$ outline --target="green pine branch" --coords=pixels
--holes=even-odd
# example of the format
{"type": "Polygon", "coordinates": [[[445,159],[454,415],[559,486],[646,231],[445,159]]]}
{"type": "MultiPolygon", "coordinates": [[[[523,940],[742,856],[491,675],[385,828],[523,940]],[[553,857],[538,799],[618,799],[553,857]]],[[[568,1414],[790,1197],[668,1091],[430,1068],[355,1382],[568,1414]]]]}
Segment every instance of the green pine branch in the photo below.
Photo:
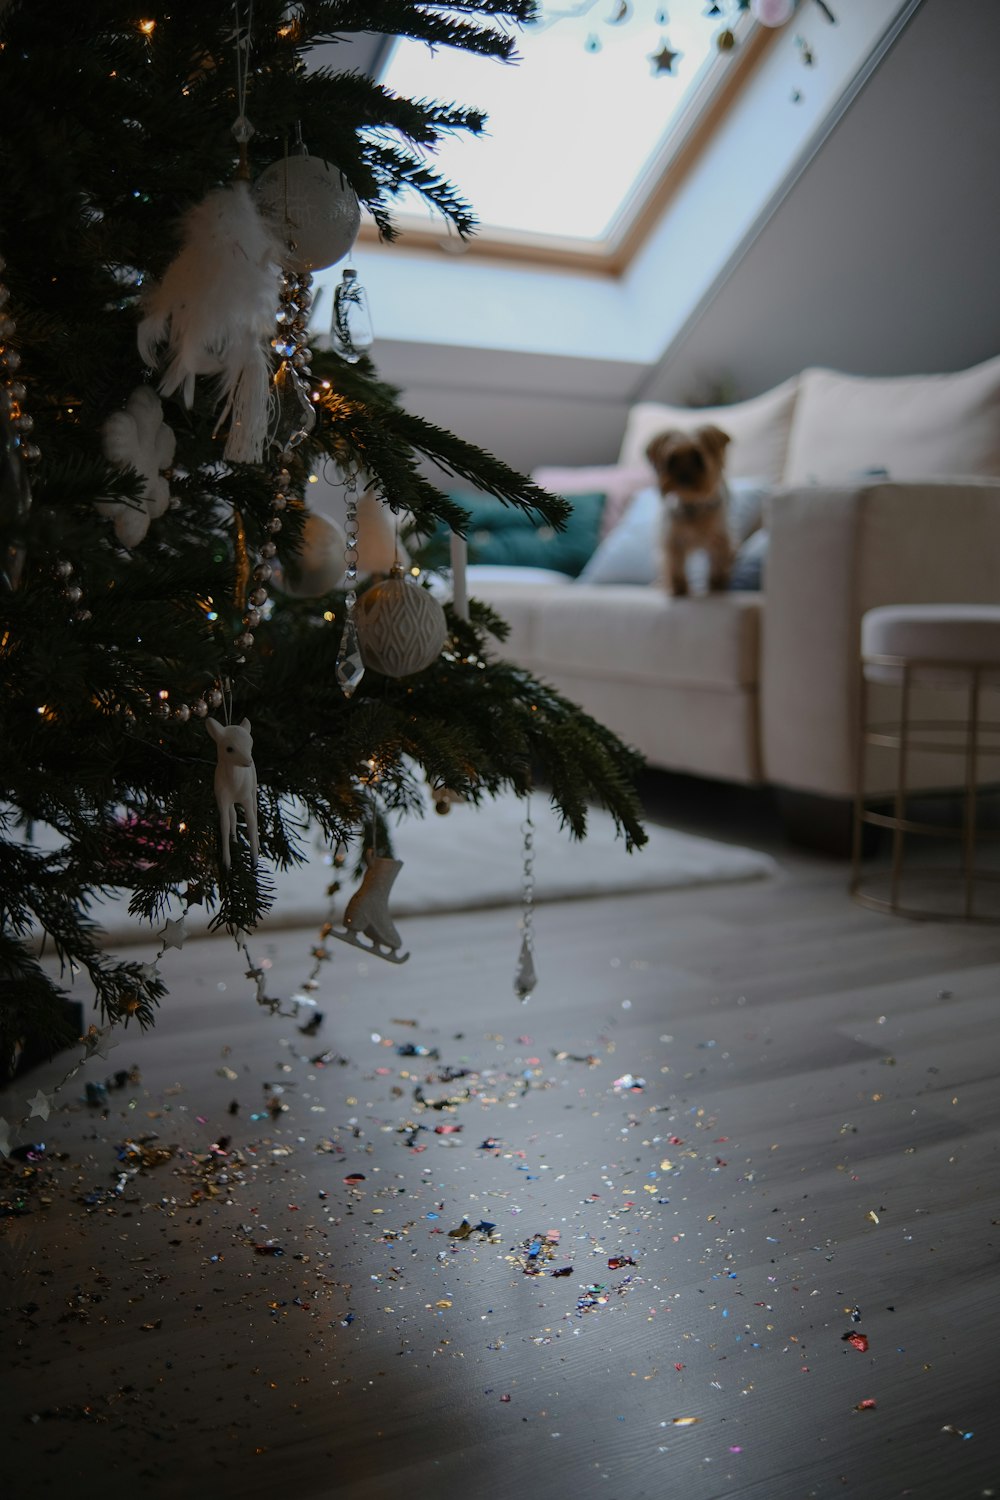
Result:
{"type": "MultiPolygon", "coordinates": [[[[31,469],[32,508],[13,514],[15,490],[0,489],[0,548],[15,540],[27,550],[22,586],[0,595],[0,1055],[9,1055],[19,1035],[60,1030],[61,971],[87,975],[100,1013],[114,1021],[150,1024],[164,989],[154,970],[108,953],[98,922],[107,893],[126,892],[132,913],[155,922],[196,891],[218,929],[250,930],[274,901],[273,873],[297,864],[315,836],[342,845],[370,826],[372,761],[378,766],[379,827],[423,810],[428,782],[476,800],[541,783],[572,834],[584,834],[588,806],[606,805],[630,847],[643,840],[633,783],[639,757],[555,691],[495,655],[505,624],[474,600],[469,621],[449,616],[450,642],[427,671],[396,682],[368,672],[350,701],[335,680],[347,604],[338,588],[319,600],[291,599],[281,588],[281,570],[302,548],[310,474],[331,461],[345,472],[361,471],[386,504],[427,532],[439,521],[461,531],[469,518],[438,481],[449,476],[560,527],[569,508],[498,458],[406,411],[368,358],[352,368],[332,354],[315,356],[317,427],[288,462],[287,503],[272,534],[273,465],[224,464],[213,381],[199,377],[193,407],[163,402],[178,447],[169,486],[175,501],[131,552],[123,549],[95,500],[141,501],[141,475],[107,463],[101,427],[146,378],[135,341],[146,288],[173,260],[184,214],[210,190],[233,179],[236,107],[231,8],[183,0],[152,9],[153,32],[141,32],[132,0],[12,0],[0,9],[0,131],[5,213],[0,239],[25,395],[41,457],[31,469]],[[216,752],[201,718],[221,683],[252,726],[260,789],[261,868],[252,870],[244,840],[225,871],[213,787],[216,752]],[[253,649],[236,649],[248,593],[239,566],[274,535],[277,554],[269,610],[255,627],[253,649]]],[[[445,132],[483,128],[476,108],[399,98],[357,73],[305,69],[311,46],[360,29],[409,36],[505,59],[532,7],[517,0],[366,4],[256,0],[247,108],[256,129],[249,152],[254,173],[291,150],[299,122],[312,152],[337,163],[387,236],[396,195],[413,188],[464,233],[474,224],[469,206],[423,159],[445,132]]]]}

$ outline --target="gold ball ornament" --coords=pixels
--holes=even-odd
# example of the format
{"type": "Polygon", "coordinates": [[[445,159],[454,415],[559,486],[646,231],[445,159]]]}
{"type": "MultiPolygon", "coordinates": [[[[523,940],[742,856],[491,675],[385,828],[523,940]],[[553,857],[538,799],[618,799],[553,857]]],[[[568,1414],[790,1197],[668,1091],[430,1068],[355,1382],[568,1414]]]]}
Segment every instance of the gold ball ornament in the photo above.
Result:
{"type": "Polygon", "coordinates": [[[288,247],[287,267],[300,274],[326,268],[341,260],[352,248],[360,226],[360,206],[356,195],[338,168],[320,158],[303,154],[290,156],[268,166],[254,182],[253,193],[261,213],[272,224],[288,247]]]}
{"type": "Polygon", "coordinates": [[[401,678],[423,670],[437,659],[447,638],[447,625],[443,609],[428,591],[406,578],[401,567],[395,566],[388,578],[373,586],[359,597],[355,611],[355,620],[363,660],[366,666],[388,677],[401,678]]]}

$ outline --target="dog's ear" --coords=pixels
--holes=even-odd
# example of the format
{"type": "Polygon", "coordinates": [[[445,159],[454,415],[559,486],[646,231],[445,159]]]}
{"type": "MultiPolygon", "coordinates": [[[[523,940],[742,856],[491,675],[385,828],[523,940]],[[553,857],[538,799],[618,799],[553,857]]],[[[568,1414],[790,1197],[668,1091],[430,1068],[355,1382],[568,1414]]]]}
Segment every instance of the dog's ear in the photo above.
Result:
{"type": "Polygon", "coordinates": [[[670,449],[680,435],[677,430],[669,429],[661,432],[654,437],[647,446],[646,453],[647,460],[656,470],[661,466],[670,449]]]}
{"type": "Polygon", "coordinates": [[[731,440],[728,434],[715,425],[707,425],[699,428],[696,435],[702,446],[720,459],[731,440]]]}

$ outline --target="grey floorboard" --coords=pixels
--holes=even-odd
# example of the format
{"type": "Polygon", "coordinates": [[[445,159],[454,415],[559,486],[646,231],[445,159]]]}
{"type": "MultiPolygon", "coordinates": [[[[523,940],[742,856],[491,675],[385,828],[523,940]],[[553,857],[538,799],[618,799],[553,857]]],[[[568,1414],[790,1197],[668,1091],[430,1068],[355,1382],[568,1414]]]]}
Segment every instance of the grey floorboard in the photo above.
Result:
{"type": "MultiPolygon", "coordinates": [[[[318,1036],[259,1011],[228,943],[195,941],[163,961],[172,989],[154,1033],[125,1040],[89,1077],[136,1065],[141,1077],[95,1110],[70,1083],[47,1126],[44,1184],[25,1185],[27,1213],[0,1221],[0,1262],[6,1282],[3,1500],[46,1495],[381,1500],[385,1497],[580,1500],[803,1500],[831,1496],[973,1500],[1000,1493],[1000,1425],[997,1421],[1000,1215],[1000,934],[995,930],[895,921],[849,904],[841,865],[784,853],[774,881],[555,906],[537,912],[539,991],[526,1008],[512,998],[517,914],[505,911],[407,922],[411,963],[395,970],[342,949],[325,969],[318,1036]],[[148,1135],[173,1152],[115,1189],[122,1143],[148,1135]],[[552,1230],[560,1239],[541,1275],[524,1275],[524,1245],[552,1230]],[[229,1138],[229,1182],[205,1173],[211,1145],[229,1138]],[[465,1220],[497,1226],[464,1240],[448,1236],[465,1220]],[[439,1058],[400,1055],[410,1042],[437,1049],[439,1058]],[[865,1333],[865,1352],[843,1338],[865,1333]]],[[[287,932],[258,943],[277,993],[305,976],[312,934],[287,932]]],[[[0,1114],[58,1076],[55,1062],[0,1095],[0,1114]]]]}

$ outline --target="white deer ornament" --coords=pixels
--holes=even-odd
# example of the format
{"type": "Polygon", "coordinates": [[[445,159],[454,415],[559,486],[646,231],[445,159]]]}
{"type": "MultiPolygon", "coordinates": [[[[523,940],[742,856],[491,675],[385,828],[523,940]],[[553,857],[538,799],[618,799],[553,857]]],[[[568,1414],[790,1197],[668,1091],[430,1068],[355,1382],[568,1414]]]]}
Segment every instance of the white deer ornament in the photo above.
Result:
{"type": "Polygon", "coordinates": [[[214,780],[214,791],[219,810],[223,865],[227,871],[231,864],[230,844],[238,837],[237,805],[243,809],[250,846],[252,867],[256,868],[259,856],[257,778],[252,756],[253,746],[250,721],[245,717],[239,724],[224,725],[210,718],[206,720],[206,729],[216,744],[218,757],[214,780]]]}

